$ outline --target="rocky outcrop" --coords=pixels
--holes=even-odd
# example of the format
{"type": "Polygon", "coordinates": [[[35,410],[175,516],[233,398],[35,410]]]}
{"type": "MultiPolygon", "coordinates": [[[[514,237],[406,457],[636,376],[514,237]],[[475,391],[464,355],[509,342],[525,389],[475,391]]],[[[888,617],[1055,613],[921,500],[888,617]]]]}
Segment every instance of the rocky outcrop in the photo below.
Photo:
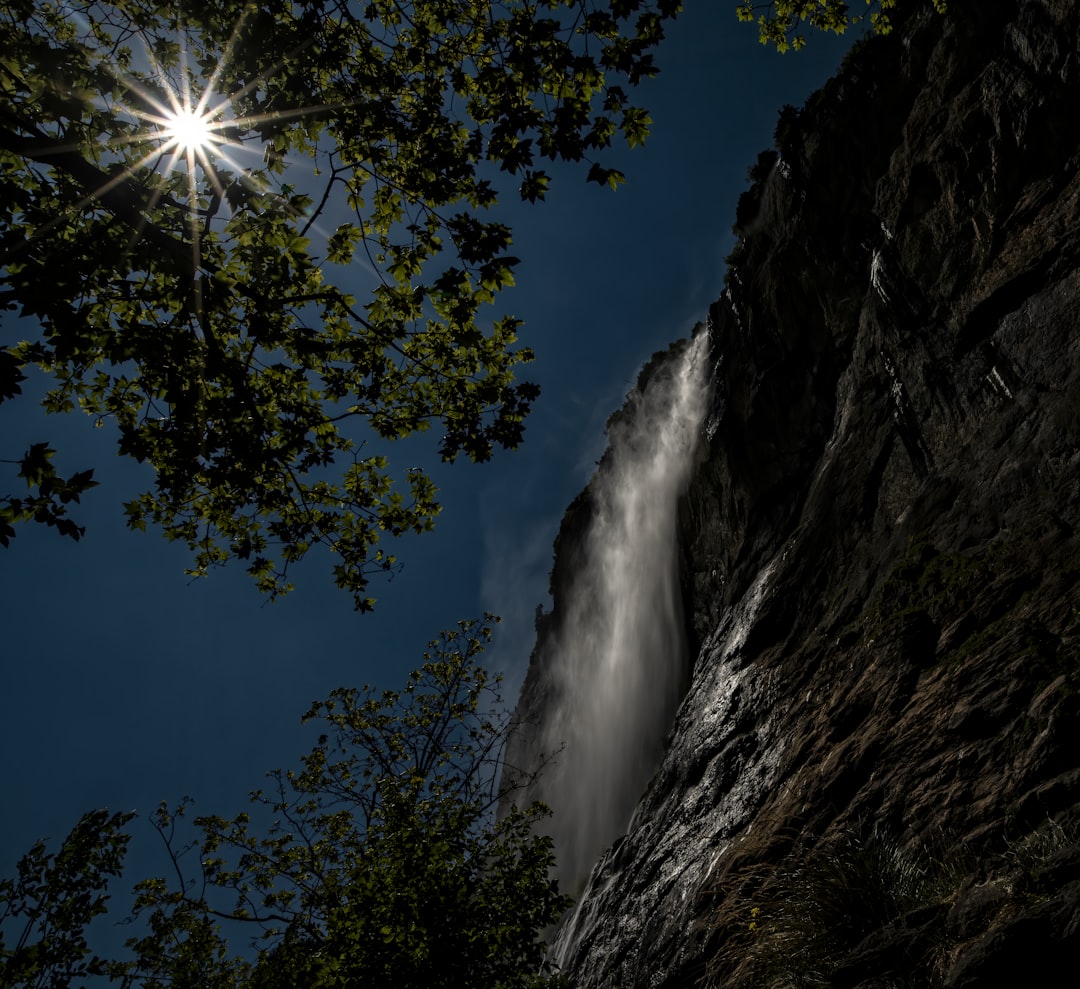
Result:
{"type": "MultiPolygon", "coordinates": [[[[1000,986],[1029,973],[1046,986],[1069,980],[1080,939],[1080,426],[1080,131],[1074,122],[1080,95],[1080,10],[1072,0],[951,1],[947,17],[916,9],[893,35],[860,44],[836,77],[800,111],[784,111],[774,152],[762,156],[737,212],[741,237],[722,297],[709,312],[715,366],[709,428],[680,516],[683,600],[697,660],[662,763],[624,836],[603,856],[552,950],[579,989],[672,989],[697,985],[1000,986]]],[[[565,548],[582,522],[579,503],[560,541],[565,548]]]]}

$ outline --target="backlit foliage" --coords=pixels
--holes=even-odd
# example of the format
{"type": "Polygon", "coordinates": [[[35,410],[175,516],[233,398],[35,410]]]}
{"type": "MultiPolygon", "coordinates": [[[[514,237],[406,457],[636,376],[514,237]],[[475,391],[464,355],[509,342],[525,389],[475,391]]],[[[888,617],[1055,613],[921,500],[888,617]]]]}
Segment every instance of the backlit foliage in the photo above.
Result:
{"type": "MultiPolygon", "coordinates": [[[[537,388],[516,378],[531,352],[518,344],[519,319],[491,314],[492,303],[514,280],[510,229],[490,212],[507,181],[525,201],[543,200],[550,181],[544,162],[583,161],[588,180],[616,187],[623,176],[602,161],[613,140],[641,143],[651,122],[625,91],[655,72],[651,52],[681,5],[673,0],[297,0],[290,2],[113,0],[109,2],[2,0],[0,27],[0,305],[9,312],[0,346],[0,401],[17,399],[29,367],[49,375],[48,413],[82,412],[118,433],[119,452],[153,467],[153,486],[126,504],[129,526],[155,525],[192,549],[194,575],[236,558],[272,597],[289,589],[288,567],[319,543],[332,551],[335,580],[365,610],[370,576],[395,566],[381,537],[429,530],[440,508],[426,469],[391,469],[387,442],[433,429],[438,457],[487,460],[498,447],[516,447],[537,388]],[[213,141],[186,143],[167,107],[201,103],[213,141]]],[[[61,508],[55,493],[37,490],[49,505],[27,516],[26,498],[0,497],[0,533],[61,508]]]]}
{"type": "MultiPolygon", "coordinates": [[[[763,3],[752,0],[741,0],[735,10],[740,21],[758,24],[760,43],[774,46],[779,53],[803,48],[807,40],[802,32],[806,25],[824,32],[842,34],[851,26],[867,22],[878,34],[888,34],[892,28],[890,13],[897,5],[897,0],[855,0],[850,4],[841,0],[773,0],[763,3]]],[[[927,0],[939,14],[945,12],[947,0],[927,0]]],[[[913,0],[901,0],[909,3],[913,0]]]]}

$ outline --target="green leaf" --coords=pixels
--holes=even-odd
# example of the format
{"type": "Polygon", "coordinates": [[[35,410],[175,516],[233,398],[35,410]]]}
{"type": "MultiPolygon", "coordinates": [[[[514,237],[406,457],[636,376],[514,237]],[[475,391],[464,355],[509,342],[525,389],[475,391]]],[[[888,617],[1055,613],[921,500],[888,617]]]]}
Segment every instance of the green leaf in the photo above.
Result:
{"type": "MultiPolygon", "coordinates": [[[[290,590],[290,568],[319,547],[330,553],[332,577],[362,611],[371,609],[371,584],[399,566],[380,538],[430,530],[439,511],[436,495],[388,457],[396,441],[438,427],[438,457],[483,460],[520,443],[533,392],[519,377],[531,355],[490,311],[513,286],[512,232],[492,212],[503,194],[543,202],[553,181],[536,160],[577,162],[620,137],[632,148],[646,139],[649,114],[631,104],[631,87],[655,71],[651,55],[680,4],[666,0],[580,7],[576,0],[331,4],[309,0],[269,8],[239,0],[186,6],[181,25],[173,6],[112,0],[86,23],[65,16],[66,7],[12,0],[6,20],[1,239],[20,246],[0,273],[0,299],[29,320],[31,341],[0,350],[0,400],[26,400],[18,388],[32,365],[48,379],[44,412],[83,412],[115,433],[118,451],[154,471],[145,493],[125,493],[128,526],[153,529],[188,547],[195,576],[239,559],[259,590],[273,598],[290,590]],[[181,95],[186,84],[195,102],[212,85],[220,145],[180,168],[146,113],[181,95]],[[364,437],[383,464],[354,473],[356,437],[364,437]]],[[[31,497],[1,502],[6,526],[37,521],[75,539],[82,533],[63,510],[93,484],[86,470],[66,480],[53,471],[42,448],[18,463],[31,497]]],[[[589,179],[616,188],[624,174],[592,164],[589,179]]]]}

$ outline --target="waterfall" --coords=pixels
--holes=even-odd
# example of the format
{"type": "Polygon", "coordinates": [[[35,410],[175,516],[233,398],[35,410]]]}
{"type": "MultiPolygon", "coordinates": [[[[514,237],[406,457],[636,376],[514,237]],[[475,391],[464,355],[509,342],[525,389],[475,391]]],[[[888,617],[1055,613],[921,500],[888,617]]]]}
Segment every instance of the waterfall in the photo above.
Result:
{"type": "Polygon", "coordinates": [[[679,582],[676,528],[678,498],[685,489],[707,401],[708,334],[704,329],[646,376],[608,425],[609,447],[586,492],[591,505],[589,524],[562,601],[554,631],[541,646],[539,659],[545,684],[538,725],[532,727],[532,753],[559,753],[527,795],[545,801],[554,813],[544,828],[554,839],[558,877],[567,892],[579,888],[604,849],[625,831],[632,813],[663,755],[664,743],[688,682],[689,663],[679,582]]]}

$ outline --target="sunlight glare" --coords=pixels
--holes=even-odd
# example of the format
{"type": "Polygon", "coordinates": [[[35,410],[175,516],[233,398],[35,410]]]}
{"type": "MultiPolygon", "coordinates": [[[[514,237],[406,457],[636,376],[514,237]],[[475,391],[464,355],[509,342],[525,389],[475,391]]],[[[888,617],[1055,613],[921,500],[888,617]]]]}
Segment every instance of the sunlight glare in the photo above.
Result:
{"type": "Polygon", "coordinates": [[[178,150],[184,153],[193,152],[200,155],[211,149],[214,142],[214,129],[211,116],[192,109],[180,108],[168,116],[166,127],[166,134],[170,143],[174,143],[178,150]]]}
{"type": "MultiPolygon", "coordinates": [[[[284,122],[336,108],[328,104],[280,108],[264,113],[236,114],[236,107],[250,96],[258,104],[261,89],[295,52],[234,88],[219,86],[248,16],[259,10],[253,3],[242,12],[227,43],[216,52],[216,63],[208,78],[203,74],[204,60],[194,70],[190,62],[187,31],[180,25],[174,46],[166,45],[167,58],[161,62],[157,56],[158,43],[169,41],[168,32],[142,37],[144,66],[135,75],[110,62],[106,49],[92,52],[125,93],[113,103],[103,97],[99,102],[106,111],[126,115],[136,126],[108,141],[112,148],[132,147],[136,151],[123,169],[117,170],[72,208],[78,211],[137,177],[144,167],[163,180],[153,183],[132,239],[133,244],[149,221],[151,212],[162,200],[173,207],[186,197],[193,270],[198,272],[202,240],[216,216],[228,189],[237,185],[260,192],[271,190],[276,182],[242,159],[254,154],[265,161],[260,125],[272,122],[279,128],[284,122]],[[168,173],[184,171],[186,180],[175,184],[168,173]],[[207,185],[205,205],[199,195],[202,184],[207,185]]],[[[80,16],[72,15],[78,30],[90,38],[91,32],[80,16]]],[[[62,221],[58,216],[39,227],[39,236],[62,221]]],[[[199,37],[200,53],[204,55],[205,37],[199,37]]]]}

